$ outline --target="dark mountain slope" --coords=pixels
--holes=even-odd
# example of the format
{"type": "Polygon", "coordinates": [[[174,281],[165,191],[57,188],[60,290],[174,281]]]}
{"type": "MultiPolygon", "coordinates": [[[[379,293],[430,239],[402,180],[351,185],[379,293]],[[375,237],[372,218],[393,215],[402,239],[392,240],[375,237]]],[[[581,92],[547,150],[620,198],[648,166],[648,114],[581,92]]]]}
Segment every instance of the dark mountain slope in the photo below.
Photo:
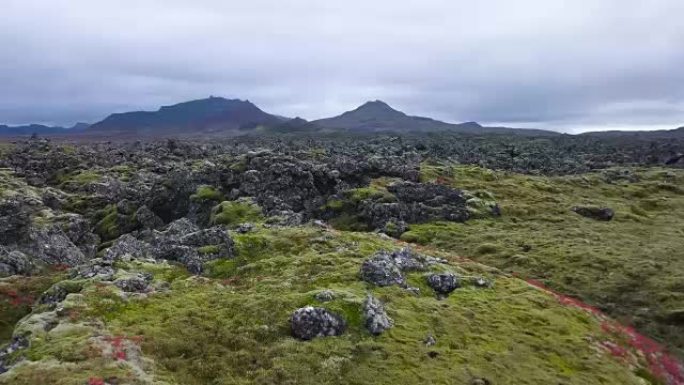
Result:
{"type": "Polygon", "coordinates": [[[85,123],[77,123],[77,124],[69,128],[57,126],[49,126],[38,124],[31,124],[19,126],[14,126],[0,125],[0,136],[20,136],[36,134],[41,135],[57,135],[78,133],[82,133],[89,125],[85,123]]]}
{"type": "Polygon", "coordinates": [[[243,129],[249,129],[261,125],[274,125],[282,122],[282,118],[266,113],[250,102],[236,99],[228,99],[217,97],[211,97],[206,99],[195,100],[174,105],[161,107],[158,111],[143,111],[112,114],[102,121],[91,126],[90,131],[155,132],[211,131],[243,129]]]}
{"type": "MultiPolygon", "coordinates": [[[[338,116],[314,121],[314,123],[320,126],[333,129],[346,129],[354,131],[383,131],[387,130],[402,131],[450,130],[454,125],[428,118],[409,116],[402,112],[394,109],[382,101],[377,100],[367,102],[354,110],[346,112],[338,116]]],[[[480,127],[476,124],[468,124],[468,128],[474,130],[480,127]]]]}
{"type": "Polygon", "coordinates": [[[411,116],[394,109],[386,103],[379,100],[367,102],[354,110],[346,112],[338,116],[314,121],[316,125],[330,129],[345,129],[351,131],[357,131],[370,132],[374,131],[419,132],[445,131],[474,134],[509,134],[532,135],[558,135],[558,133],[550,131],[527,129],[517,129],[502,127],[484,127],[476,122],[468,122],[457,124],[448,123],[425,117],[411,116]]]}

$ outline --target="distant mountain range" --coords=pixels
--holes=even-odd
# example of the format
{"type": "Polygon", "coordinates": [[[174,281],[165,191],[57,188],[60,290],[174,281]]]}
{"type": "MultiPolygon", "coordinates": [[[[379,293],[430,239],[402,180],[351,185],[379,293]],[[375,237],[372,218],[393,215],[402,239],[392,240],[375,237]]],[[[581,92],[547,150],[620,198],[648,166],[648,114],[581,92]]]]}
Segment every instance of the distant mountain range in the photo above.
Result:
{"type": "Polygon", "coordinates": [[[676,129],[668,130],[642,131],[603,131],[587,132],[579,135],[582,135],[608,138],[615,137],[630,137],[650,139],[651,138],[656,139],[679,138],[684,138],[684,126],[676,129]]]}
{"type": "MultiPolygon", "coordinates": [[[[156,111],[137,111],[111,114],[102,121],[90,125],[81,123],[69,128],[39,125],[13,126],[0,125],[0,136],[21,136],[35,133],[41,135],[94,135],[98,136],[137,135],[161,136],[168,135],[214,135],[256,132],[291,133],[302,132],[314,133],[319,132],[438,132],[442,131],[473,134],[510,134],[530,136],[554,136],[562,134],[554,131],[500,127],[487,127],[474,122],[454,124],[425,117],[411,116],[393,108],[383,101],[377,100],[367,102],[355,109],[334,117],[310,121],[298,117],[293,119],[267,113],[249,101],[216,97],[211,97],[162,107],[156,111]]],[[[624,131],[596,132],[581,134],[600,137],[633,136],[648,138],[666,138],[671,137],[684,138],[684,127],[675,130],[630,132],[624,131]]]]}
{"type": "Polygon", "coordinates": [[[186,102],[170,106],[165,106],[154,112],[142,111],[113,114],[101,121],[90,126],[89,131],[94,132],[102,131],[152,133],[215,132],[234,130],[246,130],[253,129],[259,126],[271,126],[283,123],[286,119],[266,113],[250,102],[236,99],[228,99],[217,97],[186,102]]]}
{"type": "Polygon", "coordinates": [[[91,125],[84,123],[78,123],[71,127],[48,126],[39,124],[33,124],[18,126],[14,126],[0,125],[0,136],[20,136],[36,134],[47,135],[57,135],[79,133],[85,132],[85,130],[91,125]]]}

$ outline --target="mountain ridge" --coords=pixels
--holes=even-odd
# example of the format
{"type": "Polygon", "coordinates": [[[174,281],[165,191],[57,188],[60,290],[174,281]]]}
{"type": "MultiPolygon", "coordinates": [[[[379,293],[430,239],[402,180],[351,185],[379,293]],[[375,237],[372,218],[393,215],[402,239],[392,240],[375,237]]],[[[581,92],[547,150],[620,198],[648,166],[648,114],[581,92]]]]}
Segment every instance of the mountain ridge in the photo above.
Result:
{"type": "Polygon", "coordinates": [[[188,129],[208,131],[216,131],[254,128],[259,125],[270,125],[283,122],[281,118],[264,112],[248,100],[232,99],[210,96],[209,98],[193,100],[161,107],[156,111],[136,111],[110,114],[105,119],[89,127],[92,132],[103,131],[128,131],[141,132],[163,130],[167,132],[183,131],[188,129]]]}
{"type": "MultiPolygon", "coordinates": [[[[162,106],[155,111],[130,111],[111,114],[95,124],[78,123],[72,127],[49,126],[40,124],[31,124],[19,126],[0,125],[0,136],[49,135],[96,135],[100,136],[137,135],[220,134],[259,132],[284,133],[300,133],[347,132],[354,133],[393,132],[397,133],[448,132],[471,134],[495,134],[529,136],[549,136],[568,135],[554,131],[538,129],[483,126],[477,122],[449,123],[428,117],[410,115],[394,108],[382,100],[370,100],[353,109],[332,117],[309,121],[299,117],[293,119],[268,113],[248,100],[209,96],[208,98],[198,99],[162,106]]],[[[684,127],[671,130],[647,131],[606,131],[586,132],[577,135],[607,138],[618,137],[634,137],[643,139],[658,138],[684,138],[684,127]]]]}

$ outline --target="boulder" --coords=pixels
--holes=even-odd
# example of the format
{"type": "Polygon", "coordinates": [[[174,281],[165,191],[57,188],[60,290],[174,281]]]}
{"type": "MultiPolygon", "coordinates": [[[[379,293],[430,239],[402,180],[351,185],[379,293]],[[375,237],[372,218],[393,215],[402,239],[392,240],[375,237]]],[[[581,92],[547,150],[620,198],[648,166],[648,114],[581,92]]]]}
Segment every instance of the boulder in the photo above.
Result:
{"type": "Polygon", "coordinates": [[[290,320],[292,333],[294,337],[303,340],[310,340],[317,337],[336,336],[340,335],[346,330],[346,323],[344,319],[338,315],[330,312],[323,308],[317,308],[308,306],[296,310],[292,315],[290,320]]]}
{"type": "Polygon", "coordinates": [[[163,231],[149,230],[141,232],[140,237],[143,239],[138,239],[129,234],[121,236],[105,253],[105,260],[116,260],[124,257],[131,258],[143,258],[147,257],[175,261],[182,263],[194,274],[202,274],[203,266],[207,261],[224,258],[232,258],[234,254],[234,241],[222,227],[218,226],[206,229],[201,229],[185,217],[173,222],[163,231]]]}
{"type": "Polygon", "coordinates": [[[316,293],[314,296],[315,299],[320,302],[326,302],[331,301],[335,299],[335,293],[331,290],[323,290],[323,291],[316,293]]]}
{"type": "Polygon", "coordinates": [[[613,219],[614,215],[614,211],[609,208],[593,206],[575,206],[571,210],[578,214],[585,217],[597,220],[605,221],[609,221],[613,219]]]}
{"type": "Polygon", "coordinates": [[[17,250],[10,251],[6,248],[0,245],[0,277],[3,277],[15,275],[30,275],[34,266],[29,257],[23,253],[17,250]]]}
{"type": "Polygon", "coordinates": [[[129,234],[125,234],[117,239],[105,252],[105,260],[115,261],[123,258],[124,257],[136,259],[145,257],[149,249],[149,245],[146,243],[141,241],[129,234]]]}
{"type": "Polygon", "coordinates": [[[162,227],[164,224],[163,220],[160,218],[146,206],[144,205],[139,207],[134,214],[134,218],[137,223],[144,229],[156,229],[162,227]]]}
{"type": "Polygon", "coordinates": [[[393,323],[392,319],[387,315],[383,304],[376,298],[369,294],[366,299],[363,305],[363,313],[365,321],[365,327],[371,334],[378,335],[392,327],[393,323]]]}
{"type": "Polygon", "coordinates": [[[410,248],[406,247],[401,249],[390,252],[384,251],[380,251],[363,263],[361,267],[360,276],[365,281],[380,286],[398,285],[404,287],[406,286],[405,278],[403,273],[413,271],[424,271],[430,266],[439,263],[446,263],[444,260],[428,256],[421,255],[413,252],[410,248]]]}
{"type": "Polygon", "coordinates": [[[427,282],[430,287],[439,295],[447,295],[452,292],[460,286],[459,279],[455,274],[447,273],[443,273],[439,274],[432,274],[427,277],[427,282]]]}
{"type": "Polygon", "coordinates": [[[146,292],[150,290],[149,284],[152,280],[152,276],[149,274],[143,274],[139,273],[128,277],[116,279],[113,284],[125,292],[142,293],[146,292]]]}
{"type": "Polygon", "coordinates": [[[30,208],[22,201],[15,199],[6,199],[0,201],[0,244],[5,244],[14,243],[18,240],[24,237],[31,222],[30,216],[31,212],[30,208]]]}
{"type": "Polygon", "coordinates": [[[11,365],[10,363],[12,356],[14,352],[28,348],[29,342],[27,338],[23,336],[14,336],[11,341],[0,349],[0,373],[4,373],[8,371],[11,365]]]}
{"type": "Polygon", "coordinates": [[[49,265],[58,265],[75,266],[86,261],[87,257],[80,248],[75,245],[58,225],[56,225],[46,228],[37,228],[31,227],[28,232],[28,240],[21,248],[23,252],[36,258],[49,265]]]}
{"type": "Polygon", "coordinates": [[[72,272],[72,277],[77,278],[95,278],[106,281],[109,281],[113,279],[115,272],[113,265],[113,260],[103,259],[94,259],[85,264],[75,267],[72,272]]]}
{"type": "Polygon", "coordinates": [[[396,263],[391,254],[384,252],[380,252],[370,259],[363,262],[360,272],[361,278],[365,281],[380,286],[398,285],[403,286],[405,285],[405,278],[399,265],[396,263]]]}

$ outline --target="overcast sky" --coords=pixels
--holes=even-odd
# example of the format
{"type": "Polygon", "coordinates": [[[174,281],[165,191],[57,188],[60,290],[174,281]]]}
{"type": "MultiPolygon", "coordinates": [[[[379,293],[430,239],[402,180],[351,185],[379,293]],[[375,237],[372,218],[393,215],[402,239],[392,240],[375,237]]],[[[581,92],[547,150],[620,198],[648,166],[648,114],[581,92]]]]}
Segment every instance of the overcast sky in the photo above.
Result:
{"type": "Polygon", "coordinates": [[[471,121],[571,131],[622,128],[674,128],[684,125],[684,0],[304,0],[0,0],[0,123],[17,124],[36,122],[67,125],[78,121],[95,122],[111,112],[146,109],[211,95],[248,99],[270,113],[314,119],[338,114],[369,100],[380,99],[409,114],[428,116],[452,122],[471,121]]]}

